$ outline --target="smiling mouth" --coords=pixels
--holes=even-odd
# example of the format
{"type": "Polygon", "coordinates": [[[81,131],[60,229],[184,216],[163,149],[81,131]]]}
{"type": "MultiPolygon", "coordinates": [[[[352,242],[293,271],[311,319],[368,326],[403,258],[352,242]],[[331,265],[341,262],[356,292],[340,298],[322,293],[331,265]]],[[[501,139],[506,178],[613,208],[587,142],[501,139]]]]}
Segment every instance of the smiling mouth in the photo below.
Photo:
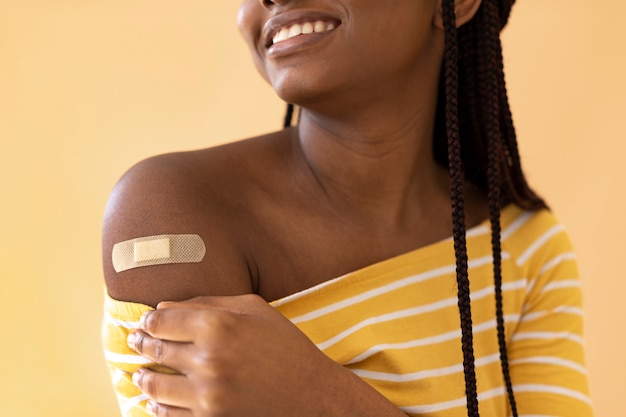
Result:
{"type": "Polygon", "coordinates": [[[283,27],[276,30],[265,47],[270,47],[295,37],[303,35],[328,32],[334,30],[338,25],[338,23],[321,20],[314,20],[292,24],[283,27]]]}

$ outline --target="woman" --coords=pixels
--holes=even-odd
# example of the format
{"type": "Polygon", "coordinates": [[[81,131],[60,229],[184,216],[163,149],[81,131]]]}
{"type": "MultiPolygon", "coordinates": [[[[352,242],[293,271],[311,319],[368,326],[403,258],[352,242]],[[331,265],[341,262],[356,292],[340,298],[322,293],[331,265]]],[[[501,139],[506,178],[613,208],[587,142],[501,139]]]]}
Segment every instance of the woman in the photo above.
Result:
{"type": "Polygon", "coordinates": [[[216,148],[158,156],[135,165],[117,184],[106,210],[103,245],[104,270],[108,291],[104,331],[105,350],[124,415],[195,416],[418,416],[507,415],[591,416],[582,359],[580,294],[575,262],[566,233],[526,183],[521,170],[503,76],[499,32],[506,23],[513,2],[504,0],[413,1],[333,0],[243,0],[238,22],[258,69],[281,98],[300,107],[298,124],[292,128],[290,105],[284,130],[216,148]],[[196,235],[205,247],[198,259],[121,270],[114,266],[116,247],[139,237],[196,235]]]}

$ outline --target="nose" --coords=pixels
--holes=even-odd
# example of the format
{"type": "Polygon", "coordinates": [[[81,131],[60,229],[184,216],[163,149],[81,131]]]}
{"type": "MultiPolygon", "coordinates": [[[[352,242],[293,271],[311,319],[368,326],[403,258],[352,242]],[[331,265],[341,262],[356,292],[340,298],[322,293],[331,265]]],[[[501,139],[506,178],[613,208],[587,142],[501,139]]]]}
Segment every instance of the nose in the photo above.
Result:
{"type": "Polygon", "coordinates": [[[276,5],[286,4],[285,3],[289,0],[259,0],[262,6],[269,9],[276,5]]]}

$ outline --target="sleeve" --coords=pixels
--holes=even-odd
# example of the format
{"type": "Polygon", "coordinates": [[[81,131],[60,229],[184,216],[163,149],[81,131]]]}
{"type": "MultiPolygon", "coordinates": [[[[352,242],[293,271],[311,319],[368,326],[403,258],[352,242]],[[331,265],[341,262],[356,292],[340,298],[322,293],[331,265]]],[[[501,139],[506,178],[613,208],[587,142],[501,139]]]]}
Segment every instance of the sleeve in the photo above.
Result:
{"type": "Polygon", "coordinates": [[[526,228],[523,249],[516,258],[517,265],[525,275],[528,285],[519,321],[508,346],[511,376],[519,414],[520,416],[565,417],[592,417],[592,406],[588,390],[587,374],[584,363],[583,319],[581,287],[576,260],[569,237],[562,226],[547,213],[534,220],[540,226],[529,224],[526,228]]]}
{"type": "Polygon", "coordinates": [[[139,321],[143,313],[153,308],[140,304],[116,301],[105,294],[104,312],[102,324],[102,341],[104,357],[110,373],[114,390],[116,394],[120,408],[122,417],[147,417],[151,416],[146,409],[147,397],[132,383],[132,374],[140,368],[144,367],[167,372],[139,355],[128,347],[126,341],[128,335],[131,330],[139,327],[139,321]]]}

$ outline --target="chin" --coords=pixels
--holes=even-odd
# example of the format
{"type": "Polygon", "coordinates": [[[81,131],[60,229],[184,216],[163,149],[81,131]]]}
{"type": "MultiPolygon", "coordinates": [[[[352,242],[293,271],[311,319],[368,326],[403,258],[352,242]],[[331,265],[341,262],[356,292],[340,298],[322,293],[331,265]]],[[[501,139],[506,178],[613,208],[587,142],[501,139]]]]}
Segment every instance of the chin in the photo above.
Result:
{"type": "Polygon", "coordinates": [[[328,103],[335,100],[340,92],[345,89],[337,85],[333,84],[330,76],[322,76],[308,72],[305,75],[298,71],[293,69],[272,74],[269,78],[270,84],[280,99],[288,103],[294,104],[306,108],[310,108],[317,107],[324,102],[328,103]]]}
{"type": "Polygon", "coordinates": [[[282,78],[279,80],[273,80],[271,84],[279,98],[286,102],[302,106],[306,103],[323,95],[322,89],[312,86],[300,79],[288,76],[282,78]]]}

